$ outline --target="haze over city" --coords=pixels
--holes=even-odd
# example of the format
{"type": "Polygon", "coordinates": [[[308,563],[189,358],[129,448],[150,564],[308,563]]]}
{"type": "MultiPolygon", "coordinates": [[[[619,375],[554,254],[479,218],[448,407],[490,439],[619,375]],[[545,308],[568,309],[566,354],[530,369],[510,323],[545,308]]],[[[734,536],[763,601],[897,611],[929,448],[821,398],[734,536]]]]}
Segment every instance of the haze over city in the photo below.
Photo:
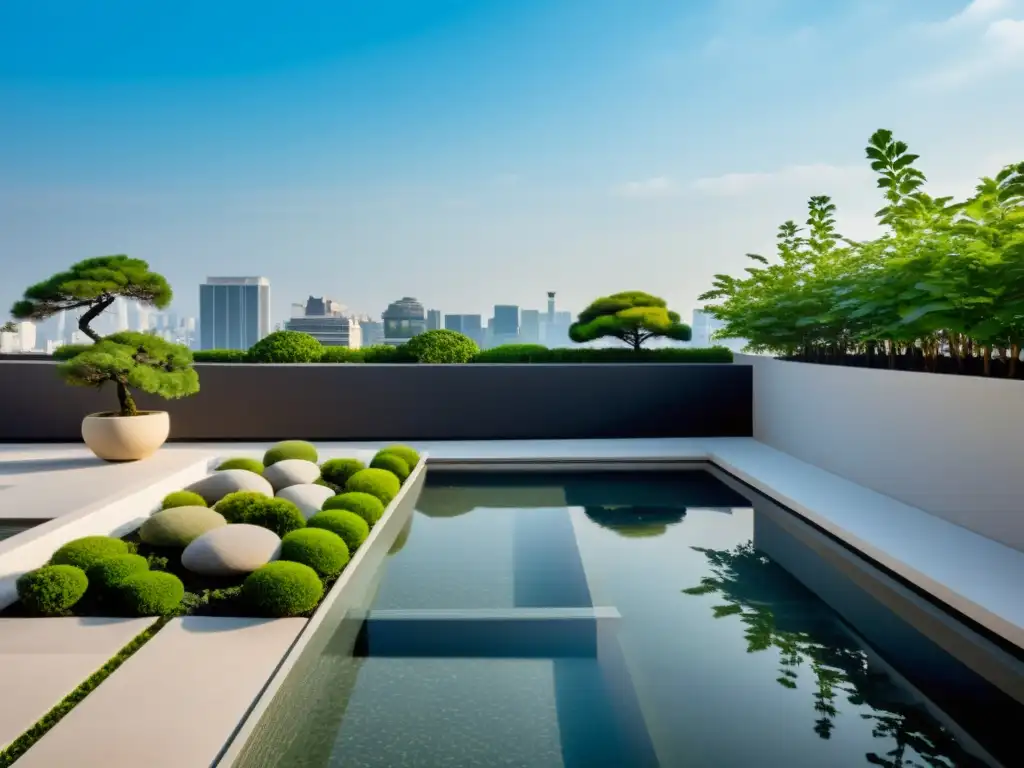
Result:
{"type": "Polygon", "coordinates": [[[1019,0],[938,0],[926,3],[782,0],[495,2],[185,3],[166,9],[112,0],[82,4],[43,0],[0,9],[0,214],[1,300],[8,308],[26,286],[88,256],[123,253],[148,260],[176,288],[175,313],[197,316],[200,283],[209,275],[261,275],[271,279],[274,322],[313,293],[376,316],[398,297],[412,296],[447,313],[488,313],[496,302],[542,308],[546,290],[557,290],[560,308],[579,310],[595,296],[632,288],[657,292],[687,319],[715,273],[742,270],[745,252],[771,252],[775,226],[790,217],[801,221],[809,194],[833,195],[842,232],[855,238],[872,234],[879,197],[861,148],[876,127],[889,127],[922,155],[932,193],[965,195],[982,173],[1024,156],[1024,103],[1005,97],[1024,72],[1024,8],[1019,0]]]}

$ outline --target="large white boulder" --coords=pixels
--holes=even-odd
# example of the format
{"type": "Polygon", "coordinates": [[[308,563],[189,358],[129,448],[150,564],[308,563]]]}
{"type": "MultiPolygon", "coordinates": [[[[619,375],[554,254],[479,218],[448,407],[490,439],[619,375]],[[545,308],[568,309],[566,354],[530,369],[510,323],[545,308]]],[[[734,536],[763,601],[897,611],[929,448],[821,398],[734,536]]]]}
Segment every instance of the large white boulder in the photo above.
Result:
{"type": "Polygon", "coordinates": [[[248,524],[232,524],[210,530],[193,540],[184,550],[181,557],[182,566],[195,573],[211,576],[230,576],[247,574],[279,557],[282,541],[274,532],[262,527],[248,524]]]}
{"type": "Polygon", "coordinates": [[[263,477],[269,481],[276,493],[291,486],[303,484],[313,484],[320,476],[320,468],[316,463],[300,459],[286,459],[273,464],[264,470],[263,477]]]}
{"type": "Polygon", "coordinates": [[[158,511],[144,521],[138,532],[140,539],[144,542],[153,546],[176,547],[184,547],[209,530],[227,525],[223,516],[210,508],[198,506],[180,506],[158,511]]]}
{"type": "Polygon", "coordinates": [[[327,487],[315,484],[302,484],[286,487],[275,495],[280,498],[288,500],[297,506],[307,520],[321,510],[325,501],[335,495],[333,490],[327,487]]]}
{"type": "Polygon", "coordinates": [[[251,471],[239,469],[231,469],[218,471],[190,485],[185,489],[199,494],[211,506],[230,493],[238,491],[248,491],[260,493],[269,497],[274,496],[274,490],[270,483],[262,476],[251,471]]]}

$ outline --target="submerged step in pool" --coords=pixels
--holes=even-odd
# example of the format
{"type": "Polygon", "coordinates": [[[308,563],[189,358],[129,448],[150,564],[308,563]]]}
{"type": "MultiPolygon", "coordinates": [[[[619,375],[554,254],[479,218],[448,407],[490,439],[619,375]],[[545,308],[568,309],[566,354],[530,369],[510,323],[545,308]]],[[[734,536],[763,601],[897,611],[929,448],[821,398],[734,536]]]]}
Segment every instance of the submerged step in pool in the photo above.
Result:
{"type": "Polygon", "coordinates": [[[644,766],[996,766],[1014,764],[1020,751],[1003,724],[1024,722],[1021,704],[944,652],[767,518],[749,497],[701,470],[596,472],[460,472],[432,469],[414,515],[387,558],[365,620],[344,623],[313,663],[288,679],[280,702],[261,723],[240,760],[243,766],[349,767],[644,766]],[[774,554],[821,579],[832,607],[772,559],[774,554]],[[853,626],[871,626],[869,642],[853,626]]]}

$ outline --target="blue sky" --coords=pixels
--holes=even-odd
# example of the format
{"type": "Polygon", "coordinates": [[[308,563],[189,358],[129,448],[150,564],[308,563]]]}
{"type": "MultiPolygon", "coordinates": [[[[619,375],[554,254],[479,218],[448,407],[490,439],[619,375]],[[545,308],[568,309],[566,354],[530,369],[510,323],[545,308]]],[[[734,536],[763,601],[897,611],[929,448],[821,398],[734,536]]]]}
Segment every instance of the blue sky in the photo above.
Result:
{"type": "Polygon", "coordinates": [[[271,278],[277,319],[309,294],[326,294],[358,310],[378,314],[390,300],[410,294],[445,312],[485,312],[496,302],[541,307],[545,290],[558,290],[561,305],[577,310],[595,295],[630,288],[656,291],[687,314],[715,272],[743,269],[745,252],[770,249],[777,223],[802,216],[807,196],[831,193],[839,206],[839,223],[851,236],[870,234],[878,198],[861,150],[876,127],[891,127],[921,155],[934,192],[966,194],[977,176],[1024,157],[1024,101],[1010,95],[1024,83],[1024,9],[1022,0],[673,0],[408,0],[180,2],[167,6],[123,0],[34,0],[0,6],[0,302],[9,306],[25,286],[80,258],[118,252],[144,258],[173,282],[178,312],[196,313],[199,283],[206,275],[257,274],[271,278]]]}

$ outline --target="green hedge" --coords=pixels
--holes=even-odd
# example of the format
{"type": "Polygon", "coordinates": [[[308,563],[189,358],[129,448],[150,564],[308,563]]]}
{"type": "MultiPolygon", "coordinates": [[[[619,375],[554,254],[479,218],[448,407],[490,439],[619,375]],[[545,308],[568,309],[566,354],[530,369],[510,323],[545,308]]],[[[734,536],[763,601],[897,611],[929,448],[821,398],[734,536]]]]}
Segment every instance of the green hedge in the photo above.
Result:
{"type": "Polygon", "coordinates": [[[245,362],[247,350],[221,349],[212,349],[210,350],[198,350],[193,352],[193,356],[194,362],[201,363],[236,363],[245,362]]]}

